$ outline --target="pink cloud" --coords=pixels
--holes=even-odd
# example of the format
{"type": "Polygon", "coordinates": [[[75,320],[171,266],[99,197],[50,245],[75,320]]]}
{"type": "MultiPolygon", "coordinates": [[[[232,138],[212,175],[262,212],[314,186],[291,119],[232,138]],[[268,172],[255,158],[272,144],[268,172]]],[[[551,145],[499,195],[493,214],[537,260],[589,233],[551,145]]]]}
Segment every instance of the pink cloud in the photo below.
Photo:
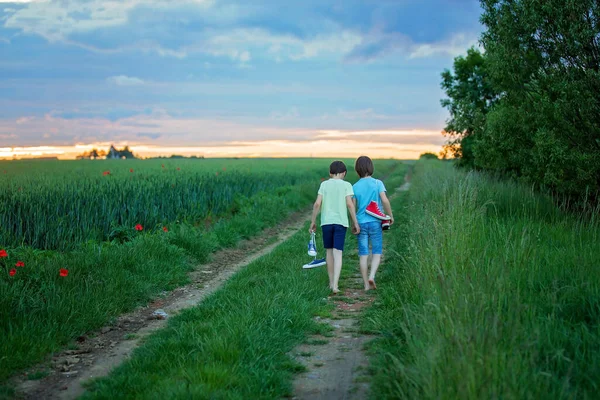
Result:
{"type": "MultiPolygon", "coordinates": [[[[67,119],[50,114],[40,117],[25,117],[14,120],[0,120],[0,147],[5,148],[0,157],[11,157],[16,152],[8,149],[17,147],[23,149],[37,149],[41,146],[52,148],[58,156],[71,157],[77,150],[75,144],[107,146],[111,143],[126,144],[150,155],[160,153],[164,150],[168,154],[175,152],[219,156],[230,155],[295,156],[315,154],[321,156],[337,155],[341,156],[373,151],[382,156],[405,158],[408,153],[418,157],[417,151],[438,151],[445,140],[439,131],[390,129],[382,130],[327,130],[247,124],[215,119],[189,118],[175,118],[159,110],[150,115],[138,115],[113,121],[102,118],[67,119]]],[[[37,156],[40,150],[34,150],[37,156]]]]}

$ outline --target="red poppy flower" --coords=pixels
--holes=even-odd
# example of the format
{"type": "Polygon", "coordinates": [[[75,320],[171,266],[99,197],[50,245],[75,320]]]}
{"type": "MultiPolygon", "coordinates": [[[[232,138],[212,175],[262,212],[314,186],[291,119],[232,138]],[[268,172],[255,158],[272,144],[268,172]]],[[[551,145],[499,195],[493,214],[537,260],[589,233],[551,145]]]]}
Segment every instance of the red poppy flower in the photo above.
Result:
{"type": "Polygon", "coordinates": [[[14,276],[17,272],[17,270],[13,268],[13,270],[12,268],[9,272],[9,274],[11,277],[14,276]]]}
{"type": "Polygon", "coordinates": [[[321,178],[321,182],[325,181],[325,178],[321,178]]]}
{"type": "Polygon", "coordinates": [[[143,230],[143,226],[141,224],[137,224],[135,227],[136,232],[137,231],[141,231],[143,230]]]}
{"type": "Polygon", "coordinates": [[[226,167],[223,167],[222,170],[225,171],[226,171],[226,167]]]}
{"type": "Polygon", "coordinates": [[[17,267],[25,267],[25,263],[21,261],[19,261],[14,265],[17,267]]]}
{"type": "Polygon", "coordinates": [[[177,170],[178,171],[182,170],[178,167],[177,170]]]}
{"type": "Polygon", "coordinates": [[[164,232],[168,232],[168,228],[166,226],[162,228],[164,232]]]}
{"type": "Polygon", "coordinates": [[[134,169],[130,169],[129,172],[132,173],[134,172],[134,169]]]}
{"type": "Polygon", "coordinates": [[[6,251],[7,250],[2,249],[1,251],[0,249],[0,258],[4,258],[8,257],[8,255],[6,251]]]}
{"type": "Polygon", "coordinates": [[[162,166],[160,167],[165,168],[165,165],[163,164],[160,165],[162,166]]]}
{"type": "Polygon", "coordinates": [[[68,276],[68,272],[69,273],[67,269],[61,268],[59,271],[59,275],[62,277],[64,277],[68,276]]]}
{"type": "Polygon", "coordinates": [[[103,173],[103,177],[104,176],[110,175],[110,171],[104,171],[103,173]]]}

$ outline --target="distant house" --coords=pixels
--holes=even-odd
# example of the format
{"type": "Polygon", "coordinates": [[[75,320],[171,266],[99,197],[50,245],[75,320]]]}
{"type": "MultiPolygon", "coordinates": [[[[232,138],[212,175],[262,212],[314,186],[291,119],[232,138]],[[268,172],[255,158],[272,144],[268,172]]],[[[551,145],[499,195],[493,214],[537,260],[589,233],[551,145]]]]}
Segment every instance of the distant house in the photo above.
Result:
{"type": "Polygon", "coordinates": [[[108,159],[132,159],[136,158],[135,156],[129,148],[130,147],[126,146],[121,150],[117,150],[112,144],[106,157],[108,159]]]}
{"type": "Polygon", "coordinates": [[[111,146],[107,155],[107,159],[121,159],[121,155],[119,151],[112,145],[111,146]]]}

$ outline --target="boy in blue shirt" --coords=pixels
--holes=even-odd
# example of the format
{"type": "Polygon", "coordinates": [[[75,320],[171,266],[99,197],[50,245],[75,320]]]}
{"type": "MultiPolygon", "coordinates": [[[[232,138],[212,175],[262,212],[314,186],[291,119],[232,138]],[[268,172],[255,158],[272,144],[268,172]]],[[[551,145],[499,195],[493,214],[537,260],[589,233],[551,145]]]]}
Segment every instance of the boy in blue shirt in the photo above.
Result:
{"type": "Polygon", "coordinates": [[[394,220],[390,203],[386,193],[386,189],[382,181],[373,178],[374,167],[371,159],[366,156],[360,156],[355,163],[355,170],[361,179],[353,185],[354,197],[357,213],[357,217],[360,227],[358,238],[359,257],[361,274],[363,278],[365,291],[376,289],[375,276],[380,263],[383,249],[382,224],[386,223],[393,224],[394,220]],[[371,270],[368,274],[369,241],[371,242],[372,252],[371,270]],[[382,204],[387,214],[381,212],[382,204]]]}

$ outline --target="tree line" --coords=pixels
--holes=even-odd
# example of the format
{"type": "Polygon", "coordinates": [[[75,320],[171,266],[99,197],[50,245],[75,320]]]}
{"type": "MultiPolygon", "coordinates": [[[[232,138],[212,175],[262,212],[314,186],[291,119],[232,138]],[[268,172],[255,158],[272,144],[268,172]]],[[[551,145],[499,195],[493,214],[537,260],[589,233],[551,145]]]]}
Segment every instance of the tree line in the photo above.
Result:
{"type": "Polygon", "coordinates": [[[481,0],[483,12],[481,20],[485,28],[480,41],[483,51],[471,47],[465,56],[456,57],[452,70],[443,71],[441,85],[448,97],[441,102],[450,114],[444,134],[449,138],[445,151],[458,159],[458,165],[492,171],[524,180],[581,203],[597,201],[600,188],[600,2],[593,0],[481,0]]]}
{"type": "Polygon", "coordinates": [[[100,150],[94,148],[88,152],[85,152],[77,156],[77,159],[90,159],[94,160],[99,159],[135,159],[136,157],[128,146],[126,146],[122,149],[118,150],[112,144],[108,151],[100,150]]]}

